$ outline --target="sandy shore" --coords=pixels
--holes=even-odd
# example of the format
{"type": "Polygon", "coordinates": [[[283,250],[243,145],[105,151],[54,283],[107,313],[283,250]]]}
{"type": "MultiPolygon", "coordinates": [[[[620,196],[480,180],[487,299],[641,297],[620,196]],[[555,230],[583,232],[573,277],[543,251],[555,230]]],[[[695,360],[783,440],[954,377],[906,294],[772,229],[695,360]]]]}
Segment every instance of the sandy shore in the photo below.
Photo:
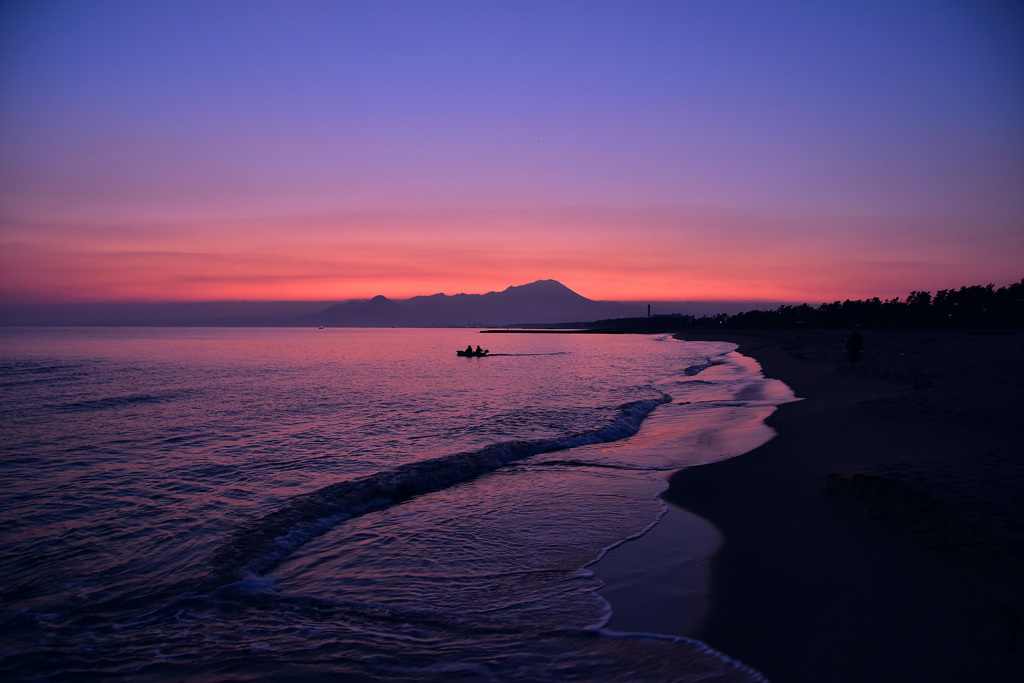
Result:
{"type": "Polygon", "coordinates": [[[681,635],[695,636],[781,682],[878,681],[1024,681],[1021,617],[1024,601],[1024,334],[865,333],[865,360],[851,365],[843,354],[845,333],[821,331],[762,331],[745,334],[683,334],[682,338],[726,340],[739,344],[739,351],[758,360],[767,376],[785,381],[803,400],[781,406],[768,422],[779,435],[763,446],[738,458],[676,472],[664,499],[713,523],[725,540],[711,560],[710,604],[703,625],[681,635]]]}

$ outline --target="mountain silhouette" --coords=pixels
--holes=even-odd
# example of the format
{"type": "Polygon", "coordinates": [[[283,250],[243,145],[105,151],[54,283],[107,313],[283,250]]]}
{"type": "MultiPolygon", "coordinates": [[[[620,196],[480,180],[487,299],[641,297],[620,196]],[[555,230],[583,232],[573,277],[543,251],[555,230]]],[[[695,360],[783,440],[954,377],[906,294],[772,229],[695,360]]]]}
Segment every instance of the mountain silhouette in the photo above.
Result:
{"type": "MultiPolygon", "coordinates": [[[[646,317],[649,302],[595,301],[581,296],[556,280],[547,279],[482,294],[438,294],[393,300],[383,296],[340,303],[335,301],[241,301],[132,303],[128,302],[38,304],[0,303],[0,326],[26,325],[182,326],[283,327],[327,326],[346,327],[513,327],[532,324],[583,323],[606,319],[646,317]]],[[[781,302],[655,302],[654,314],[683,313],[701,315],[775,309],[781,302]]]]}
{"type": "Polygon", "coordinates": [[[408,324],[407,311],[397,303],[381,295],[379,295],[367,301],[351,301],[330,307],[319,313],[310,317],[321,322],[319,324],[338,326],[383,327],[405,326],[408,324]]]}
{"type": "Polygon", "coordinates": [[[541,280],[528,284],[508,287],[505,291],[482,294],[469,294],[417,296],[406,300],[391,300],[381,296],[365,301],[352,301],[330,307],[309,317],[309,323],[332,326],[407,326],[411,327],[490,326],[513,326],[518,324],[574,322],[639,314],[634,306],[618,302],[593,301],[582,296],[555,280],[541,280]]]}

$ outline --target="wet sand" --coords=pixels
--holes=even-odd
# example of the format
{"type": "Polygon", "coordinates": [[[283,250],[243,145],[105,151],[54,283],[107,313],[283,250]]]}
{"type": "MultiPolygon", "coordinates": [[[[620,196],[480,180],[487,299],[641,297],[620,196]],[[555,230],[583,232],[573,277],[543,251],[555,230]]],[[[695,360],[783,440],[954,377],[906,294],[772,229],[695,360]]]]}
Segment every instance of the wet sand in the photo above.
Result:
{"type": "MultiPolygon", "coordinates": [[[[843,354],[846,333],[825,331],[760,331],[747,333],[683,333],[680,338],[732,341],[761,364],[766,376],[784,380],[802,400],[781,406],[767,421],[778,433],[772,441],[743,456],[674,473],[662,498],[711,522],[723,535],[722,547],[709,560],[710,588],[702,626],[666,613],[655,618],[657,630],[698,638],[780,682],[876,681],[1024,681],[1021,623],[1024,593],[1024,334],[865,333],[865,359],[852,365],[843,354]]],[[[670,532],[643,541],[630,551],[635,561],[667,549],[670,532]]],[[[665,523],[682,523],[686,515],[670,510],[665,523]]],[[[616,609],[629,603],[628,592],[611,600],[616,609]]],[[[627,615],[617,626],[632,627],[627,615]]]]}

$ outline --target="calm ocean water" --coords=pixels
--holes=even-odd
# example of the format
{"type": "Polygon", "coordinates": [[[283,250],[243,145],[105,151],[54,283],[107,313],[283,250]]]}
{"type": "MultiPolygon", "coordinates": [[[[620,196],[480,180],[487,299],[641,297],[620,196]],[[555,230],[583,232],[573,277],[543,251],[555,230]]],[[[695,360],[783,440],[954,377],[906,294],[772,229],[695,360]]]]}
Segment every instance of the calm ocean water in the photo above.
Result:
{"type": "Polygon", "coordinates": [[[757,674],[698,642],[664,635],[615,633],[606,627],[612,610],[588,567],[608,550],[652,527],[667,509],[657,497],[670,470],[739,454],[771,436],[761,420],[791,393],[726,344],[629,335],[483,335],[463,330],[151,329],[0,329],[0,676],[20,679],[110,677],[223,679],[516,680],[757,680],[757,674]],[[492,349],[488,358],[457,358],[454,351],[471,343],[492,349]]]}

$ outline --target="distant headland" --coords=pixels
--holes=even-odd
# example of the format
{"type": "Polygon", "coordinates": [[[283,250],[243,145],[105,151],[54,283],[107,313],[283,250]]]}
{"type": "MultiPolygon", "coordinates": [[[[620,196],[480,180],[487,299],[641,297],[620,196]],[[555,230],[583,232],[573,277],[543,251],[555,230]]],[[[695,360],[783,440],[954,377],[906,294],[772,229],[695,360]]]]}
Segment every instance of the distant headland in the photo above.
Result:
{"type": "Polygon", "coordinates": [[[571,324],[575,328],[585,327],[592,331],[642,332],[647,331],[665,332],[701,329],[828,329],[862,327],[875,329],[932,330],[969,330],[1024,329],[1024,279],[1006,287],[996,288],[993,284],[969,286],[939,291],[934,295],[926,291],[913,291],[905,298],[834,301],[815,307],[808,304],[779,306],[773,309],[754,309],[732,314],[723,313],[701,316],[679,314],[600,320],[583,325],[571,324]]]}

